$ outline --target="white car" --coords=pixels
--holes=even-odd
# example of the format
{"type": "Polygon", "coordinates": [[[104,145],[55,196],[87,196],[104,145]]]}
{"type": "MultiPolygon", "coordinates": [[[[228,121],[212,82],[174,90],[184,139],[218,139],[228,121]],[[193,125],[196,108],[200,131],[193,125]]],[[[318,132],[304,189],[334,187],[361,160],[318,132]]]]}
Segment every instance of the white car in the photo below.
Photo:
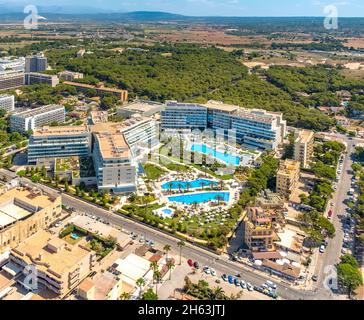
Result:
{"type": "Polygon", "coordinates": [[[211,267],[210,272],[212,276],[216,276],[216,271],[212,268],[211,267]]]}
{"type": "Polygon", "coordinates": [[[324,253],[325,251],[325,246],[323,245],[321,245],[319,249],[320,254],[321,253],[324,253]]]}
{"type": "Polygon", "coordinates": [[[266,283],[267,286],[271,288],[276,289],[277,287],[275,283],[269,280],[267,280],[266,283]]]}

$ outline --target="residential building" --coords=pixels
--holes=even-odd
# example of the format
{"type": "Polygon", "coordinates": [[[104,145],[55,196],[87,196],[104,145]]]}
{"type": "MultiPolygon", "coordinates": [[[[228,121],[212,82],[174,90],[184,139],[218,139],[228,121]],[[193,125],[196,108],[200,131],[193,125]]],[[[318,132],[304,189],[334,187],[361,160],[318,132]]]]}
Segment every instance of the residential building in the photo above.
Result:
{"type": "Polygon", "coordinates": [[[98,187],[99,190],[106,190],[117,193],[132,192],[136,191],[136,171],[137,165],[133,162],[130,150],[122,134],[115,134],[104,132],[100,133],[95,133],[94,136],[93,156],[94,166],[96,174],[98,187]]]}
{"type": "Polygon", "coordinates": [[[256,207],[249,207],[247,211],[247,220],[245,223],[245,242],[249,248],[252,252],[267,251],[271,251],[275,249],[274,244],[275,233],[271,217],[262,208],[256,207]]]}
{"type": "Polygon", "coordinates": [[[89,121],[92,125],[99,123],[104,123],[108,122],[108,112],[106,111],[100,111],[96,110],[90,112],[89,121]]]}
{"type": "Polygon", "coordinates": [[[46,70],[48,65],[47,64],[47,58],[41,53],[39,54],[28,56],[25,59],[25,71],[26,73],[33,72],[41,72],[46,70]]]}
{"type": "Polygon", "coordinates": [[[91,145],[91,136],[87,126],[83,125],[84,126],[67,126],[53,127],[45,126],[41,128],[35,129],[33,135],[29,138],[28,155],[28,162],[31,164],[35,164],[39,159],[50,158],[60,158],[76,156],[81,157],[87,157],[90,155],[91,145]]]}
{"type": "Polygon", "coordinates": [[[155,146],[159,144],[159,122],[151,118],[145,118],[139,115],[140,114],[136,114],[131,116],[128,120],[124,121],[120,129],[131,151],[133,156],[137,156],[146,148],[150,148],[155,146]]]}
{"type": "Polygon", "coordinates": [[[294,160],[298,161],[301,163],[301,167],[304,168],[308,168],[314,152],[314,132],[309,130],[296,130],[294,136],[294,160]]]}
{"type": "Polygon", "coordinates": [[[79,285],[78,290],[78,295],[81,299],[88,300],[120,300],[120,297],[123,291],[123,285],[122,280],[118,277],[109,272],[105,272],[96,274],[92,279],[87,278],[79,285]]]}
{"type": "Polygon", "coordinates": [[[24,80],[25,82],[24,72],[20,71],[6,71],[0,73],[0,90],[4,90],[17,88],[22,86],[25,84],[24,80]]]}
{"type": "Polygon", "coordinates": [[[1,58],[0,61],[0,72],[7,71],[19,71],[24,72],[25,68],[25,58],[21,57],[17,59],[9,58],[1,58]]]}
{"type": "Polygon", "coordinates": [[[60,105],[47,105],[41,107],[24,111],[11,115],[10,120],[10,128],[12,132],[16,131],[19,132],[24,133],[30,130],[33,130],[40,127],[51,124],[52,122],[63,123],[65,122],[65,110],[64,106],[60,105]]]}
{"type": "Polygon", "coordinates": [[[82,91],[84,91],[95,90],[96,94],[96,95],[103,96],[107,94],[111,94],[117,97],[120,101],[120,102],[124,102],[128,100],[128,91],[114,88],[110,88],[104,87],[101,83],[99,86],[95,86],[81,83],[66,81],[63,83],[66,85],[74,86],[77,90],[82,91]]]}
{"type": "Polygon", "coordinates": [[[36,232],[47,227],[59,217],[61,213],[61,197],[57,195],[46,194],[40,190],[36,190],[22,186],[23,187],[14,188],[0,195],[0,253],[8,249],[14,247],[36,232]]]}
{"type": "Polygon", "coordinates": [[[38,287],[44,287],[52,291],[62,297],[78,286],[81,281],[91,272],[96,263],[96,255],[91,249],[79,244],[72,245],[46,231],[42,230],[23,241],[16,247],[11,250],[9,259],[10,261],[8,267],[13,269],[18,270],[18,283],[27,289],[31,289],[25,278],[26,274],[23,274],[26,267],[31,265],[36,268],[35,276],[38,287]]]}
{"type": "Polygon", "coordinates": [[[277,173],[276,190],[280,194],[288,199],[290,198],[291,193],[295,188],[299,180],[300,172],[300,162],[295,160],[287,159],[283,161],[280,161],[279,169],[277,173]]]}
{"type": "Polygon", "coordinates": [[[335,115],[335,120],[336,120],[338,125],[342,126],[346,127],[344,126],[348,126],[350,125],[350,121],[347,117],[338,115],[336,117],[335,115]]]}
{"type": "Polygon", "coordinates": [[[5,110],[6,112],[10,112],[14,111],[15,106],[14,108],[15,102],[14,95],[4,94],[0,94],[0,108],[1,110],[5,110]]]}
{"type": "Polygon", "coordinates": [[[230,105],[214,101],[210,101],[204,105],[188,103],[179,103],[171,101],[166,103],[164,110],[161,113],[161,130],[176,130],[181,131],[198,129],[200,130],[211,129],[215,131],[223,132],[225,136],[236,140],[237,143],[242,144],[256,148],[267,149],[276,149],[283,141],[287,131],[286,122],[283,120],[282,113],[276,113],[258,109],[245,109],[238,106],[230,105]]]}
{"type": "Polygon", "coordinates": [[[160,112],[163,108],[163,104],[157,102],[141,100],[137,100],[124,106],[119,107],[117,110],[117,115],[125,118],[129,118],[131,116],[135,114],[138,114],[144,117],[149,117],[154,115],[160,112]]]}
{"type": "Polygon", "coordinates": [[[42,83],[52,85],[50,86],[54,87],[59,84],[59,78],[55,75],[44,74],[40,73],[33,72],[31,73],[25,73],[25,84],[28,85],[38,84],[42,83]]]}
{"type": "Polygon", "coordinates": [[[83,73],[68,71],[67,70],[58,73],[58,77],[64,80],[69,81],[73,81],[77,79],[83,79],[84,75],[83,73]]]}

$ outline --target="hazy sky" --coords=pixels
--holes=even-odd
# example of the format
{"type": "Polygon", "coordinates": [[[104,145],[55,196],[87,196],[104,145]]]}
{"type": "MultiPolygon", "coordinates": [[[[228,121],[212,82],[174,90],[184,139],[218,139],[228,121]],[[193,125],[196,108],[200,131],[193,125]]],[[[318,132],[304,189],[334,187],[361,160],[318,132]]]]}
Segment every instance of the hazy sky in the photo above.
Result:
{"type": "Polygon", "coordinates": [[[71,7],[76,6],[90,6],[94,8],[99,8],[105,11],[138,11],[142,10],[153,11],[164,11],[189,15],[198,15],[202,16],[209,15],[238,16],[324,16],[324,7],[328,5],[333,5],[337,7],[339,16],[364,16],[364,0],[76,0],[0,0],[0,4],[4,3],[8,4],[12,3],[17,5],[25,3],[46,6],[50,5],[71,7]]]}

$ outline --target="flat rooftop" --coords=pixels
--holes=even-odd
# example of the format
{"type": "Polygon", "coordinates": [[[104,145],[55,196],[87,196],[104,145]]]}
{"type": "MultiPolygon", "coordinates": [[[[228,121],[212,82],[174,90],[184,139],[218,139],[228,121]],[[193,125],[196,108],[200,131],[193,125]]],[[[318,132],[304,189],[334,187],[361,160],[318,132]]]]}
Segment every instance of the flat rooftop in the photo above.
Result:
{"type": "Polygon", "coordinates": [[[313,139],[314,137],[314,132],[309,130],[303,129],[304,130],[299,130],[298,133],[296,140],[296,142],[301,143],[307,143],[313,139]]]}
{"type": "Polygon", "coordinates": [[[54,104],[52,105],[48,105],[37,108],[32,109],[23,111],[15,114],[15,116],[22,117],[31,117],[48,112],[56,110],[64,110],[64,106],[60,105],[56,105],[54,104]]]}
{"type": "Polygon", "coordinates": [[[40,231],[25,240],[11,251],[13,255],[18,256],[28,264],[32,264],[37,261],[37,269],[47,272],[52,271],[60,276],[75,269],[80,261],[90,254],[91,251],[82,246],[78,245],[73,246],[62,240],[57,238],[56,242],[58,250],[56,251],[50,249],[48,245],[53,243],[52,239],[56,238],[50,233],[41,229],[40,231]]]}
{"type": "Polygon", "coordinates": [[[81,126],[58,126],[56,127],[44,126],[40,128],[36,128],[33,133],[34,138],[35,137],[48,136],[66,136],[71,135],[86,134],[88,133],[88,129],[87,125],[83,125],[81,126]]]}
{"type": "Polygon", "coordinates": [[[231,113],[238,110],[239,108],[239,106],[235,105],[226,104],[222,102],[218,101],[211,100],[202,106],[208,107],[206,108],[211,109],[218,110],[231,113]]]}
{"type": "Polygon", "coordinates": [[[44,208],[49,206],[55,201],[47,195],[39,193],[39,190],[35,191],[25,190],[27,189],[16,188],[18,189],[13,189],[0,196],[0,228],[6,226],[19,220],[27,217],[38,211],[40,208],[44,208]]]}
{"type": "Polygon", "coordinates": [[[99,146],[101,154],[104,159],[115,158],[121,158],[130,157],[131,155],[129,148],[122,134],[101,133],[97,133],[95,136],[98,141],[99,146]]]}
{"type": "Polygon", "coordinates": [[[300,169],[300,163],[301,162],[289,159],[287,159],[285,160],[280,162],[279,169],[277,174],[280,175],[285,175],[294,176],[296,172],[300,169]]]}
{"type": "Polygon", "coordinates": [[[128,104],[120,108],[121,109],[129,110],[142,113],[143,112],[153,111],[154,109],[159,108],[163,106],[163,104],[157,102],[147,101],[138,100],[128,104]]]}

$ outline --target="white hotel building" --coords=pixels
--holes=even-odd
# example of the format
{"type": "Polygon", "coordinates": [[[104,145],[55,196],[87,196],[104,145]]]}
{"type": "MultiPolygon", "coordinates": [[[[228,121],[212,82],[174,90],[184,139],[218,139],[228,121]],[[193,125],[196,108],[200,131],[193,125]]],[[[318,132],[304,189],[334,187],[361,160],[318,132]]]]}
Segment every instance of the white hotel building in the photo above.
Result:
{"type": "Polygon", "coordinates": [[[53,122],[64,123],[65,121],[65,110],[64,106],[60,105],[49,105],[21,112],[14,114],[10,117],[10,128],[13,133],[15,131],[23,133],[43,126],[48,125],[53,122]]]}
{"type": "Polygon", "coordinates": [[[0,108],[1,110],[5,110],[6,112],[10,112],[14,111],[14,107],[15,103],[14,95],[5,94],[1,94],[0,97],[0,108]]]}
{"type": "Polygon", "coordinates": [[[232,132],[235,132],[237,143],[255,148],[275,150],[282,143],[286,133],[286,122],[283,118],[282,113],[269,112],[261,109],[247,109],[214,101],[210,101],[205,104],[181,103],[173,101],[167,101],[164,109],[161,113],[161,130],[176,130],[181,131],[198,129],[203,130],[207,129],[218,130],[222,130],[226,136],[232,132]]]}

